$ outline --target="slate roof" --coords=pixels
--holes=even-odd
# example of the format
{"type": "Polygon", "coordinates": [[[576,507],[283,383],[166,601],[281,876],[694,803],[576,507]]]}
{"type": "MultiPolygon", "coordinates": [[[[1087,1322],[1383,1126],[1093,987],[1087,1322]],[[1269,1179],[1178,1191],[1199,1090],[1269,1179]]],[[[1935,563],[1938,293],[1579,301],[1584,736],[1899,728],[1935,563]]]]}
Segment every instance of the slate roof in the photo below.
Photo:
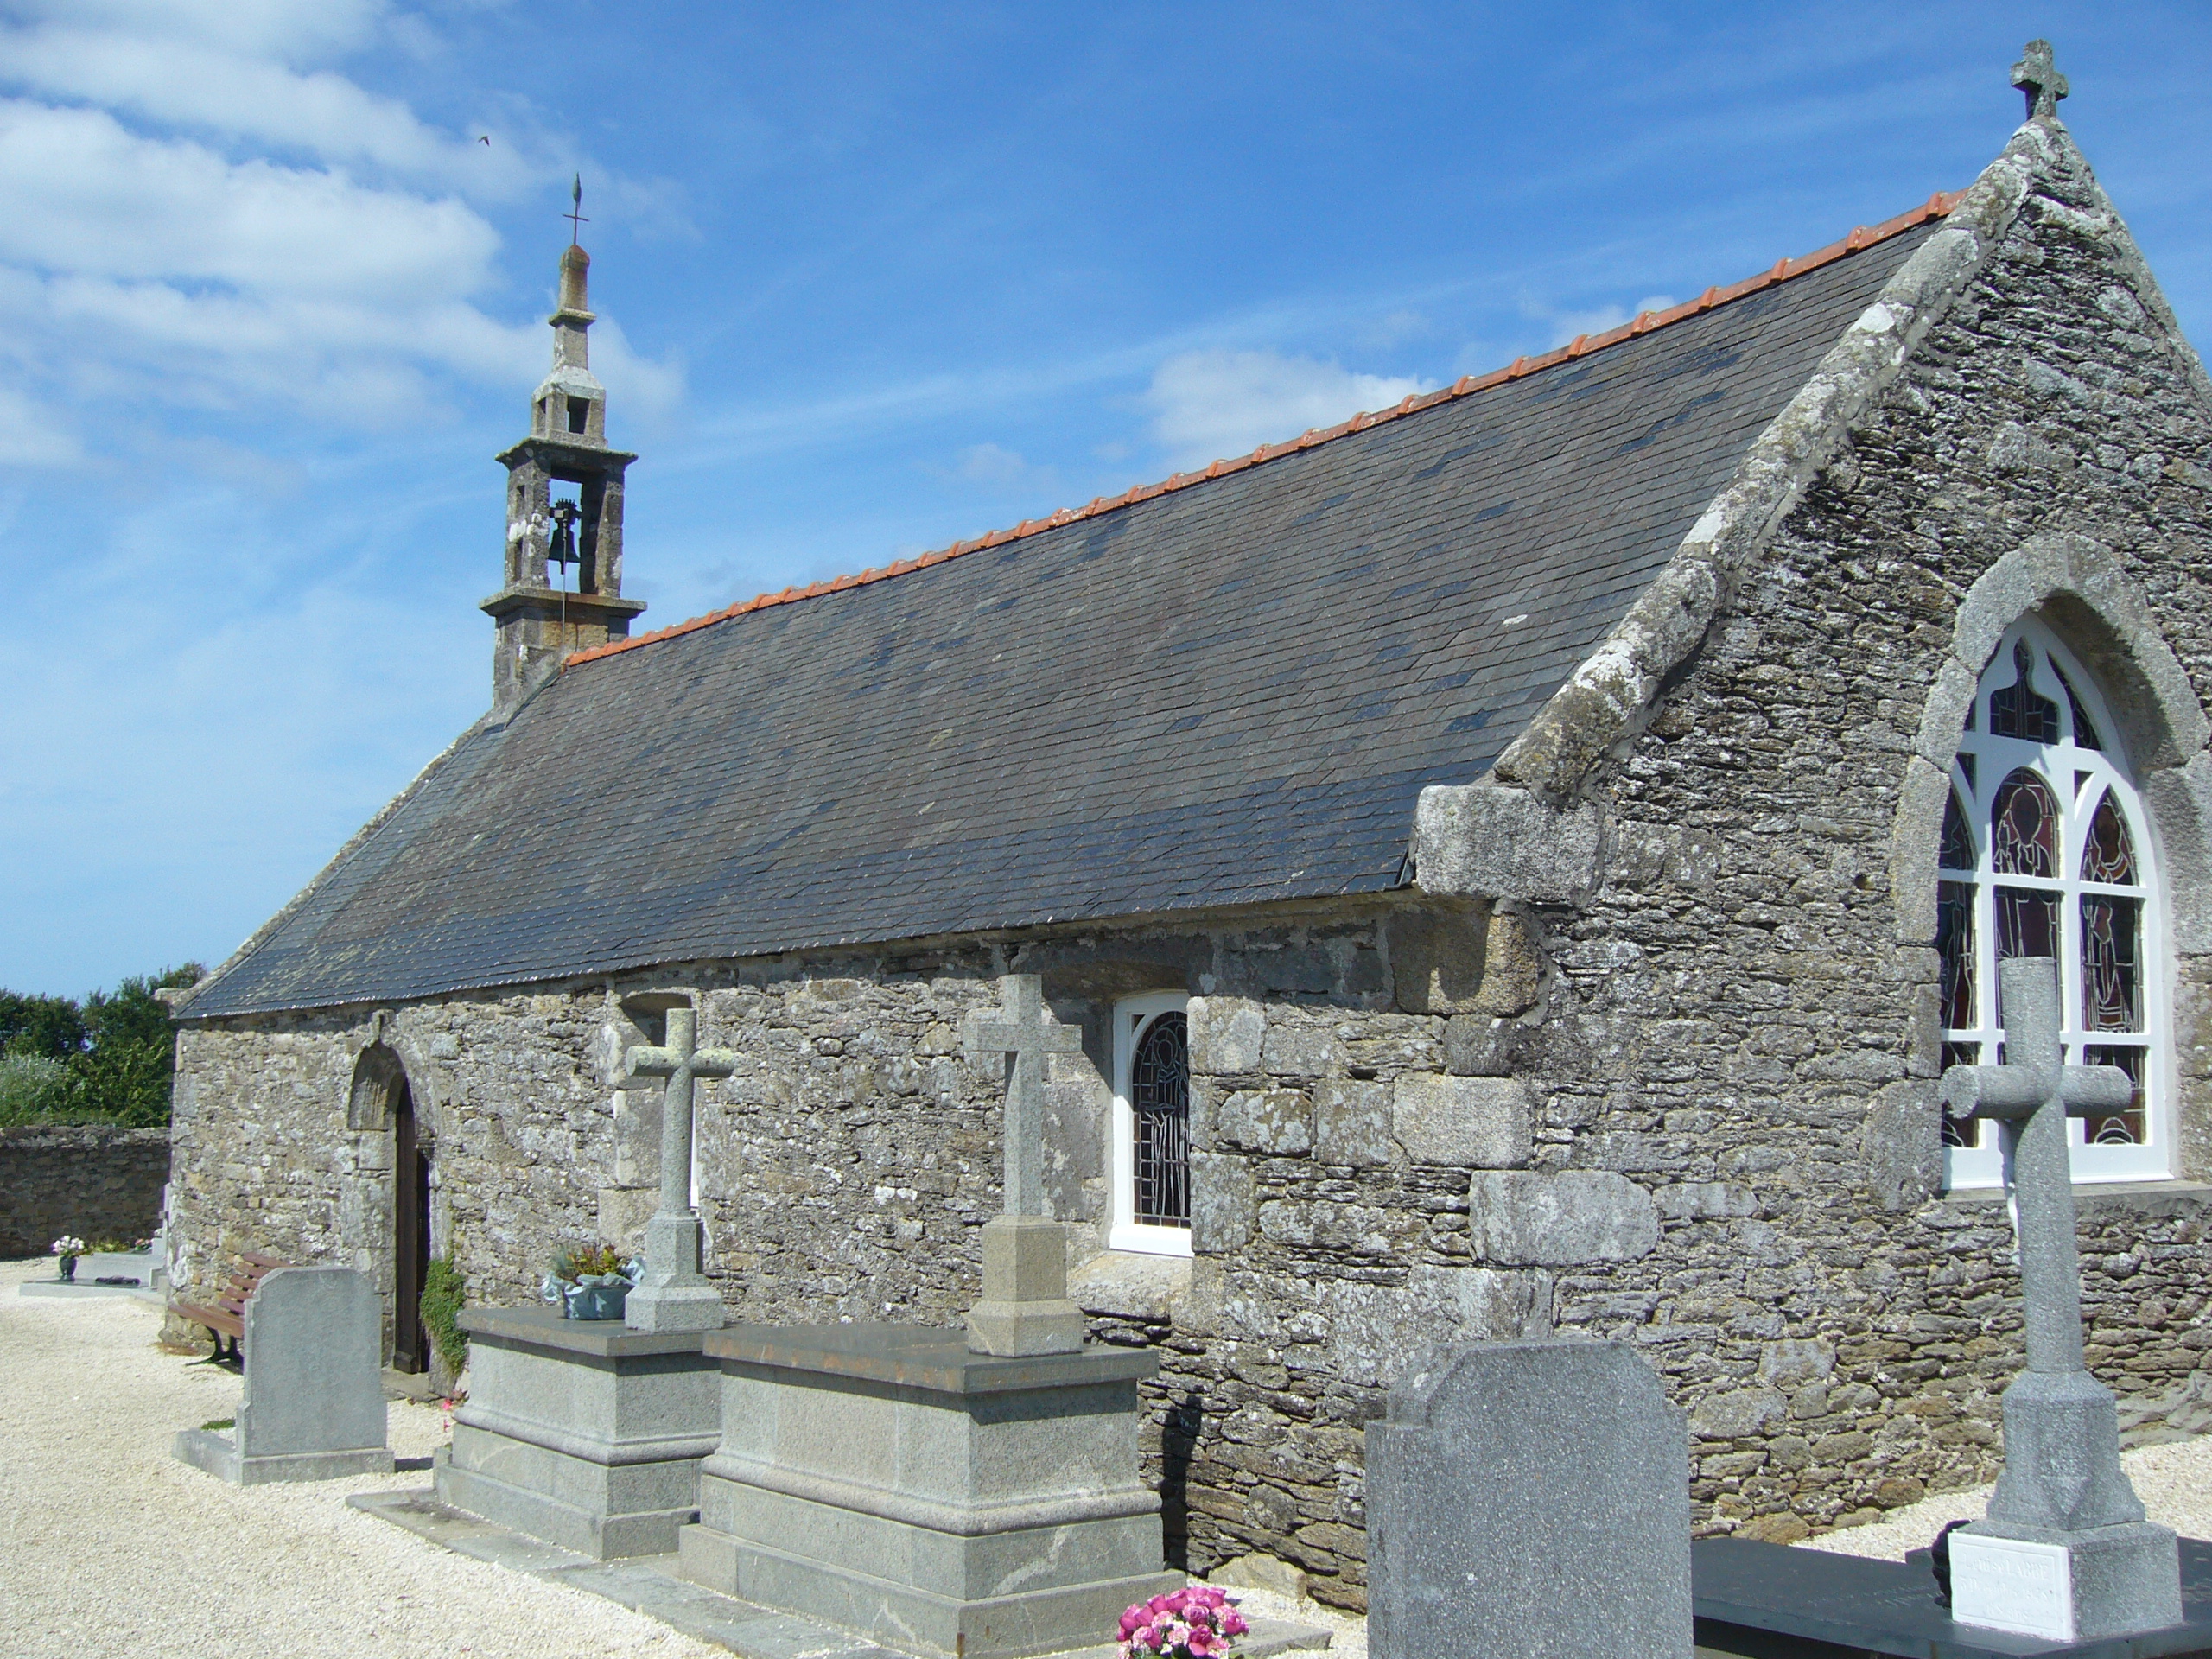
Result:
{"type": "Polygon", "coordinates": [[[1399,884],[1418,790],[1476,778],[1621,617],[1769,423],[1949,205],[1944,198],[1859,251],[1846,244],[1650,327],[1648,320],[1564,352],[1215,476],[1194,475],[927,560],[759,602],[572,662],[503,725],[480,723],[180,1013],[185,1019],[412,997],[647,965],[1386,889],[1399,884]]]}

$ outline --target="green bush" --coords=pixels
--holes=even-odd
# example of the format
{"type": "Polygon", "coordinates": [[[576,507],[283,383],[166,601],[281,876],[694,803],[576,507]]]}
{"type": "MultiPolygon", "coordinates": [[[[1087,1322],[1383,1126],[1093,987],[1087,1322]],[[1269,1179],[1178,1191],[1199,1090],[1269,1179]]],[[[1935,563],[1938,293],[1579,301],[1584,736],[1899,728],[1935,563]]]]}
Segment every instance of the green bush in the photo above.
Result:
{"type": "Polygon", "coordinates": [[[58,1120],[55,1115],[69,1105],[70,1077],[65,1062],[40,1054],[13,1051],[0,1058],[0,1128],[58,1120]]]}
{"type": "Polygon", "coordinates": [[[467,1282],[450,1254],[433,1259],[427,1266],[420,1303],[421,1319],[445,1365],[456,1376],[467,1363],[467,1337],[457,1324],[457,1315],[467,1304],[467,1282]]]}
{"type": "Polygon", "coordinates": [[[0,991],[0,1127],[26,1124],[100,1124],[134,1128],[162,1128],[170,1120],[175,1046],[168,1010],[153,995],[158,989],[190,986],[204,975],[199,964],[188,963],[153,976],[125,978],[112,993],[94,991],[79,1005],[73,1000],[0,991]]]}
{"type": "Polygon", "coordinates": [[[81,1121],[99,1121],[135,1128],[157,1128],[168,1122],[174,1051],[168,1041],[123,1037],[107,1039],[67,1062],[73,1096],[70,1106],[84,1115],[81,1121]]]}

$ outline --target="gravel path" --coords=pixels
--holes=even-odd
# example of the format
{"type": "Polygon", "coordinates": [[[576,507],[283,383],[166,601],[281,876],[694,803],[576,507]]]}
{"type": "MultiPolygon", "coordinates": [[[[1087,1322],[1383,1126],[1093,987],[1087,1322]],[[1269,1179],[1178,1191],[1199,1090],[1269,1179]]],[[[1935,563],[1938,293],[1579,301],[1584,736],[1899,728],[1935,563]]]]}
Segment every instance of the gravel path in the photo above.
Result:
{"type": "MultiPolygon", "coordinates": [[[[51,1259],[0,1263],[0,1395],[9,1435],[7,1501],[0,1506],[0,1647],[21,1659],[105,1659],[105,1656],[283,1659],[368,1655],[391,1659],[471,1655],[497,1659],[728,1659],[724,1653],[601,1599],[450,1554],[344,1505],[350,1492],[425,1486],[426,1471],[293,1485],[232,1488],[169,1457],[175,1431],[233,1414],[241,1389],[236,1376],[158,1350],[158,1313],[132,1299],[29,1299],[17,1293],[24,1281],[52,1276],[51,1259]]],[[[2195,1537],[2212,1537],[2212,1437],[2127,1452],[2122,1459],[2152,1518],[2195,1537]]],[[[1878,1523],[1812,1539],[1801,1547],[1893,1559],[1928,1544],[1946,1521],[1982,1515],[1988,1488],[1934,1496],[1878,1523]]],[[[1364,1620],[1241,1591],[1249,1611],[1334,1625],[1339,1659],[1364,1659],[1364,1620]]],[[[399,1458],[426,1458],[450,1433],[442,1408],[394,1402],[390,1441],[399,1458]]]]}
{"type": "MultiPolygon", "coordinates": [[[[2171,1527],[2186,1536],[2212,1539],[2212,1436],[2125,1451],[2120,1460],[2152,1521],[2171,1527]]],[[[1799,1546],[1863,1556],[1901,1560],[1908,1550],[1928,1547],[1942,1527],[1950,1520],[1982,1518],[1992,1488],[1986,1486],[1933,1496],[1912,1506],[1893,1511],[1880,1522],[1815,1537],[1799,1546]]]]}
{"type": "MultiPolygon", "coordinates": [[[[234,1488],[171,1459],[175,1431],[233,1414],[241,1389],[236,1376],[158,1350],[159,1313],[133,1299],[31,1299],[17,1294],[23,1281],[53,1275],[52,1260],[0,1263],[0,1399],[7,1434],[5,1503],[0,1503],[0,1649],[16,1659],[324,1659],[324,1656],[505,1656],[523,1659],[642,1656],[644,1659],[728,1659],[726,1654],[593,1595],[526,1578],[447,1552],[343,1504],[349,1492],[426,1486],[427,1470],[310,1484],[234,1488]]],[[[390,1414],[391,1444],[399,1458],[424,1458],[448,1435],[442,1409],[395,1402],[390,1414]]]]}

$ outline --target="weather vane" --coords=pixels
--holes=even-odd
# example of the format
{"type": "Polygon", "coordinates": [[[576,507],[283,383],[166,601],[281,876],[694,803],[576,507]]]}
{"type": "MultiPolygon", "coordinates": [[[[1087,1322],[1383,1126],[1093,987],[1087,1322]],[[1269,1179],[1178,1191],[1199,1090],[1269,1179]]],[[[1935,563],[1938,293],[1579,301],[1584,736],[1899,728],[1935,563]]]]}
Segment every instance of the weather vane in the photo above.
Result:
{"type": "Polygon", "coordinates": [[[572,221],[572,245],[577,243],[581,223],[590,222],[587,217],[581,215],[581,173],[575,175],[572,189],[572,212],[567,215],[572,221]]]}

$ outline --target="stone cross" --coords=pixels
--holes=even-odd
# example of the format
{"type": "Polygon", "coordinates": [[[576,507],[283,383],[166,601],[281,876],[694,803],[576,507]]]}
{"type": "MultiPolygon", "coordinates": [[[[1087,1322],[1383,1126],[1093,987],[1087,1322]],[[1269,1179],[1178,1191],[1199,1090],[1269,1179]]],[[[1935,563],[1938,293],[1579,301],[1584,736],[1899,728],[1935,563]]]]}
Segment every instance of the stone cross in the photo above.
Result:
{"type": "Polygon", "coordinates": [[[2150,1522],[2120,1463],[2115,1398],[2085,1370],[2068,1116],[2107,1115],[2129,1105],[2134,1084],[2119,1067],[2063,1065],[2059,965],[2050,957],[2017,957],[1999,963],[2007,1061],[2000,1065],[1954,1066],[1943,1074],[1942,1093],[1955,1116],[1994,1118],[2000,1126],[2014,1217],[2025,1320],[2026,1368],[2003,1393],[2005,1466],[1987,1507],[1987,1517],[1950,1535],[1954,1616],[1961,1622],[2070,1641],[2161,1628],[2181,1621],[2179,1565],[2174,1534],[2150,1522]]]}
{"type": "Polygon", "coordinates": [[[1045,1217],[1044,1159],[1044,1091],[1048,1054],[1081,1052],[1080,1029],[1047,1022],[1039,976],[1008,974],[999,980],[1003,1007],[998,1018],[981,1014],[970,1017],[963,1030],[964,1048],[972,1061],[991,1060],[995,1070],[1008,1057],[1003,1116],[1003,1210],[983,1227],[983,1297],[968,1314],[969,1347],[997,1357],[1077,1351],[1085,1343],[1085,1320],[1066,1294],[1065,1228],[1045,1217]]]}
{"type": "Polygon", "coordinates": [[[665,1045],[633,1048],[627,1056],[625,1068],[627,1077],[664,1077],[658,1208],[648,1224],[645,1275],[626,1301],[626,1325],[643,1332],[718,1329],[725,1319],[721,1297],[702,1273],[702,1226],[690,1202],[696,1081],[728,1077],[736,1069],[738,1056],[729,1050],[696,1047],[696,1009],[680,1006],[667,1010],[665,1045]]]}
{"type": "Polygon", "coordinates": [[[972,1015],[964,1026],[963,1045],[971,1061],[1011,1056],[1013,1063],[1007,1075],[1003,1131],[1003,1213],[1007,1216],[1044,1216],[1044,1092],[1048,1054],[1081,1052],[1080,1028],[1046,1021],[1040,976],[1008,974],[1001,978],[1003,1016],[972,1015]]]}
{"type": "Polygon", "coordinates": [[[2010,82],[2026,95],[2028,118],[2056,118],[2057,102],[2069,95],[2068,79],[2056,69],[2052,46],[2047,39],[2036,39],[2026,45],[2022,60],[2013,66],[2010,82]]]}
{"type": "Polygon", "coordinates": [[[2027,1370],[2040,1372],[2075,1372],[2084,1369],[2079,1273],[2067,1116],[2107,1116],[2126,1109],[2133,1098],[2133,1083],[2119,1067],[2063,1065],[2056,963],[2049,957],[2023,957],[1999,963],[2008,1063],[2001,1065],[1953,1066],[1942,1076],[1942,1095],[1955,1118],[1995,1118],[2004,1138],[2008,1185],[2012,1185],[2025,1315],[2027,1370]]]}

